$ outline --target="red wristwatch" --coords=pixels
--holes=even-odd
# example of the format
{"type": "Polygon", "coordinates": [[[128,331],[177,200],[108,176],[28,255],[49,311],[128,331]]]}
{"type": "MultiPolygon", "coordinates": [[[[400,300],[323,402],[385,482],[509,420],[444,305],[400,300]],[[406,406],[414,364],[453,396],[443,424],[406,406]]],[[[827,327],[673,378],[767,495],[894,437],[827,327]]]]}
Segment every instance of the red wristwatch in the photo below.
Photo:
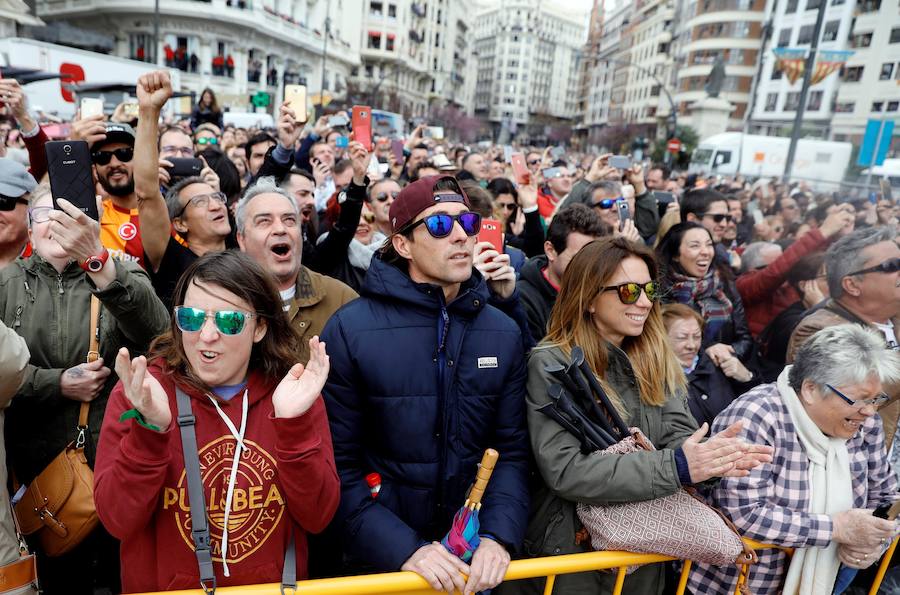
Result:
{"type": "Polygon", "coordinates": [[[99,256],[91,256],[79,265],[87,272],[91,272],[95,273],[100,272],[110,256],[109,251],[104,247],[99,256]]]}

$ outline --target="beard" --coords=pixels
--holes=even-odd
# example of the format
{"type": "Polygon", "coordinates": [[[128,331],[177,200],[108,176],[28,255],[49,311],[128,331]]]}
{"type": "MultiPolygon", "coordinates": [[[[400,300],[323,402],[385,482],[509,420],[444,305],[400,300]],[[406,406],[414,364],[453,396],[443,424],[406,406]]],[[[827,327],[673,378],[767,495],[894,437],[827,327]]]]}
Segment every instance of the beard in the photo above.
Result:
{"type": "Polygon", "coordinates": [[[125,197],[131,195],[134,191],[134,181],[133,176],[129,175],[126,183],[119,185],[114,185],[110,183],[108,177],[118,170],[114,170],[113,172],[107,172],[107,176],[98,175],[98,181],[106,193],[112,196],[121,197],[125,197]]]}

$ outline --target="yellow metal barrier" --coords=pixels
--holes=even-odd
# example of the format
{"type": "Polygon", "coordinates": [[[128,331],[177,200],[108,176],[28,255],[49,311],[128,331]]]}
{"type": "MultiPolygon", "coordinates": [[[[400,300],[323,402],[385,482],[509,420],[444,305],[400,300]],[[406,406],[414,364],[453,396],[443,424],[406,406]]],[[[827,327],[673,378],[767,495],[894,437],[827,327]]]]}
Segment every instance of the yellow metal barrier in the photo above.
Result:
{"type": "MultiPolygon", "coordinates": [[[[598,570],[618,569],[614,595],[620,595],[627,567],[670,561],[676,559],[665,555],[604,551],[518,560],[511,562],[504,580],[508,581],[524,579],[546,577],[545,595],[552,593],[556,576],[598,570]]],[[[324,579],[308,580],[299,582],[295,591],[296,595],[436,595],[425,580],[411,571],[324,579]]],[[[278,595],[280,584],[266,584],[218,588],[216,592],[223,595],[237,594],[244,595],[278,595]]],[[[892,544],[881,561],[878,573],[869,594],[876,595],[892,555],[898,544],[899,536],[892,544]]],[[[682,595],[686,587],[691,561],[685,561],[679,581],[677,595],[682,595]]],[[[200,588],[190,590],[162,592],[148,595],[204,595],[200,588]]],[[[744,539],[754,549],[764,549],[780,547],[744,539]]],[[[792,551],[781,547],[790,555],[792,551]]]]}

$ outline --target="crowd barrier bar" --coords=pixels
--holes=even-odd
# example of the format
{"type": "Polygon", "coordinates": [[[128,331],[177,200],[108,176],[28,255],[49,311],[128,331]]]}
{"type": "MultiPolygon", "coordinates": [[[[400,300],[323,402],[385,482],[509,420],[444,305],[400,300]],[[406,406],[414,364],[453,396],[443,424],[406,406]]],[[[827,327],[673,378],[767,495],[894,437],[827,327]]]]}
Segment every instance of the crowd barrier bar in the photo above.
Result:
{"type": "MultiPolygon", "coordinates": [[[[551,595],[557,575],[599,570],[618,569],[613,595],[621,595],[627,567],[670,561],[676,558],[655,554],[639,554],[615,551],[601,551],[511,561],[505,579],[509,581],[523,579],[546,577],[544,595],[551,595]]],[[[436,595],[425,580],[411,571],[301,581],[297,583],[295,595],[436,595]]],[[[217,588],[216,592],[222,595],[274,595],[280,593],[280,585],[276,583],[217,588]]],[[[879,569],[868,595],[876,595],[887,569],[891,558],[898,544],[899,536],[893,542],[880,562],[879,569]]],[[[692,561],[685,561],[679,580],[677,595],[684,594],[692,561]]],[[[142,595],[204,595],[203,589],[148,593],[142,595]]],[[[745,538],[745,542],[754,550],[780,547],[774,545],[761,543],[745,538]]],[[[792,550],[779,548],[790,554],[792,550]]],[[[746,577],[742,574],[739,585],[746,577]]]]}

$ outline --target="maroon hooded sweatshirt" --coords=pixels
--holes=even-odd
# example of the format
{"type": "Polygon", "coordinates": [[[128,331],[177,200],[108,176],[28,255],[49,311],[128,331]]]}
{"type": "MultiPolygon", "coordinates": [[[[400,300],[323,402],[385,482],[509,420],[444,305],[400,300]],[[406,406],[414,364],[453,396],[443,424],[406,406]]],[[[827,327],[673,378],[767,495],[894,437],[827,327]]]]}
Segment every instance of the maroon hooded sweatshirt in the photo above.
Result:
{"type": "MultiPolygon", "coordinates": [[[[248,409],[244,443],[248,449],[242,452],[233,489],[229,522],[227,562],[231,576],[224,577],[222,551],[225,506],[236,442],[207,395],[181,386],[191,398],[210,529],[213,563],[218,587],[280,582],[285,552],[292,532],[296,542],[297,578],[307,577],[307,534],[321,531],[329,524],[339,503],[340,493],[326,411],[321,396],[305,414],[293,419],[275,418],[271,396],[276,386],[254,371],[248,377],[248,409]]],[[[121,541],[122,585],[124,593],[198,588],[199,572],[190,531],[191,519],[180,432],[176,422],[177,414],[175,383],[158,359],[148,369],[168,393],[173,422],[161,433],[141,426],[134,420],[118,421],[123,412],[131,409],[120,381],[109,397],[95,465],[95,503],[99,517],[108,531],[121,541]]],[[[241,425],[243,390],[228,401],[216,401],[238,431],[241,425]]]]}

